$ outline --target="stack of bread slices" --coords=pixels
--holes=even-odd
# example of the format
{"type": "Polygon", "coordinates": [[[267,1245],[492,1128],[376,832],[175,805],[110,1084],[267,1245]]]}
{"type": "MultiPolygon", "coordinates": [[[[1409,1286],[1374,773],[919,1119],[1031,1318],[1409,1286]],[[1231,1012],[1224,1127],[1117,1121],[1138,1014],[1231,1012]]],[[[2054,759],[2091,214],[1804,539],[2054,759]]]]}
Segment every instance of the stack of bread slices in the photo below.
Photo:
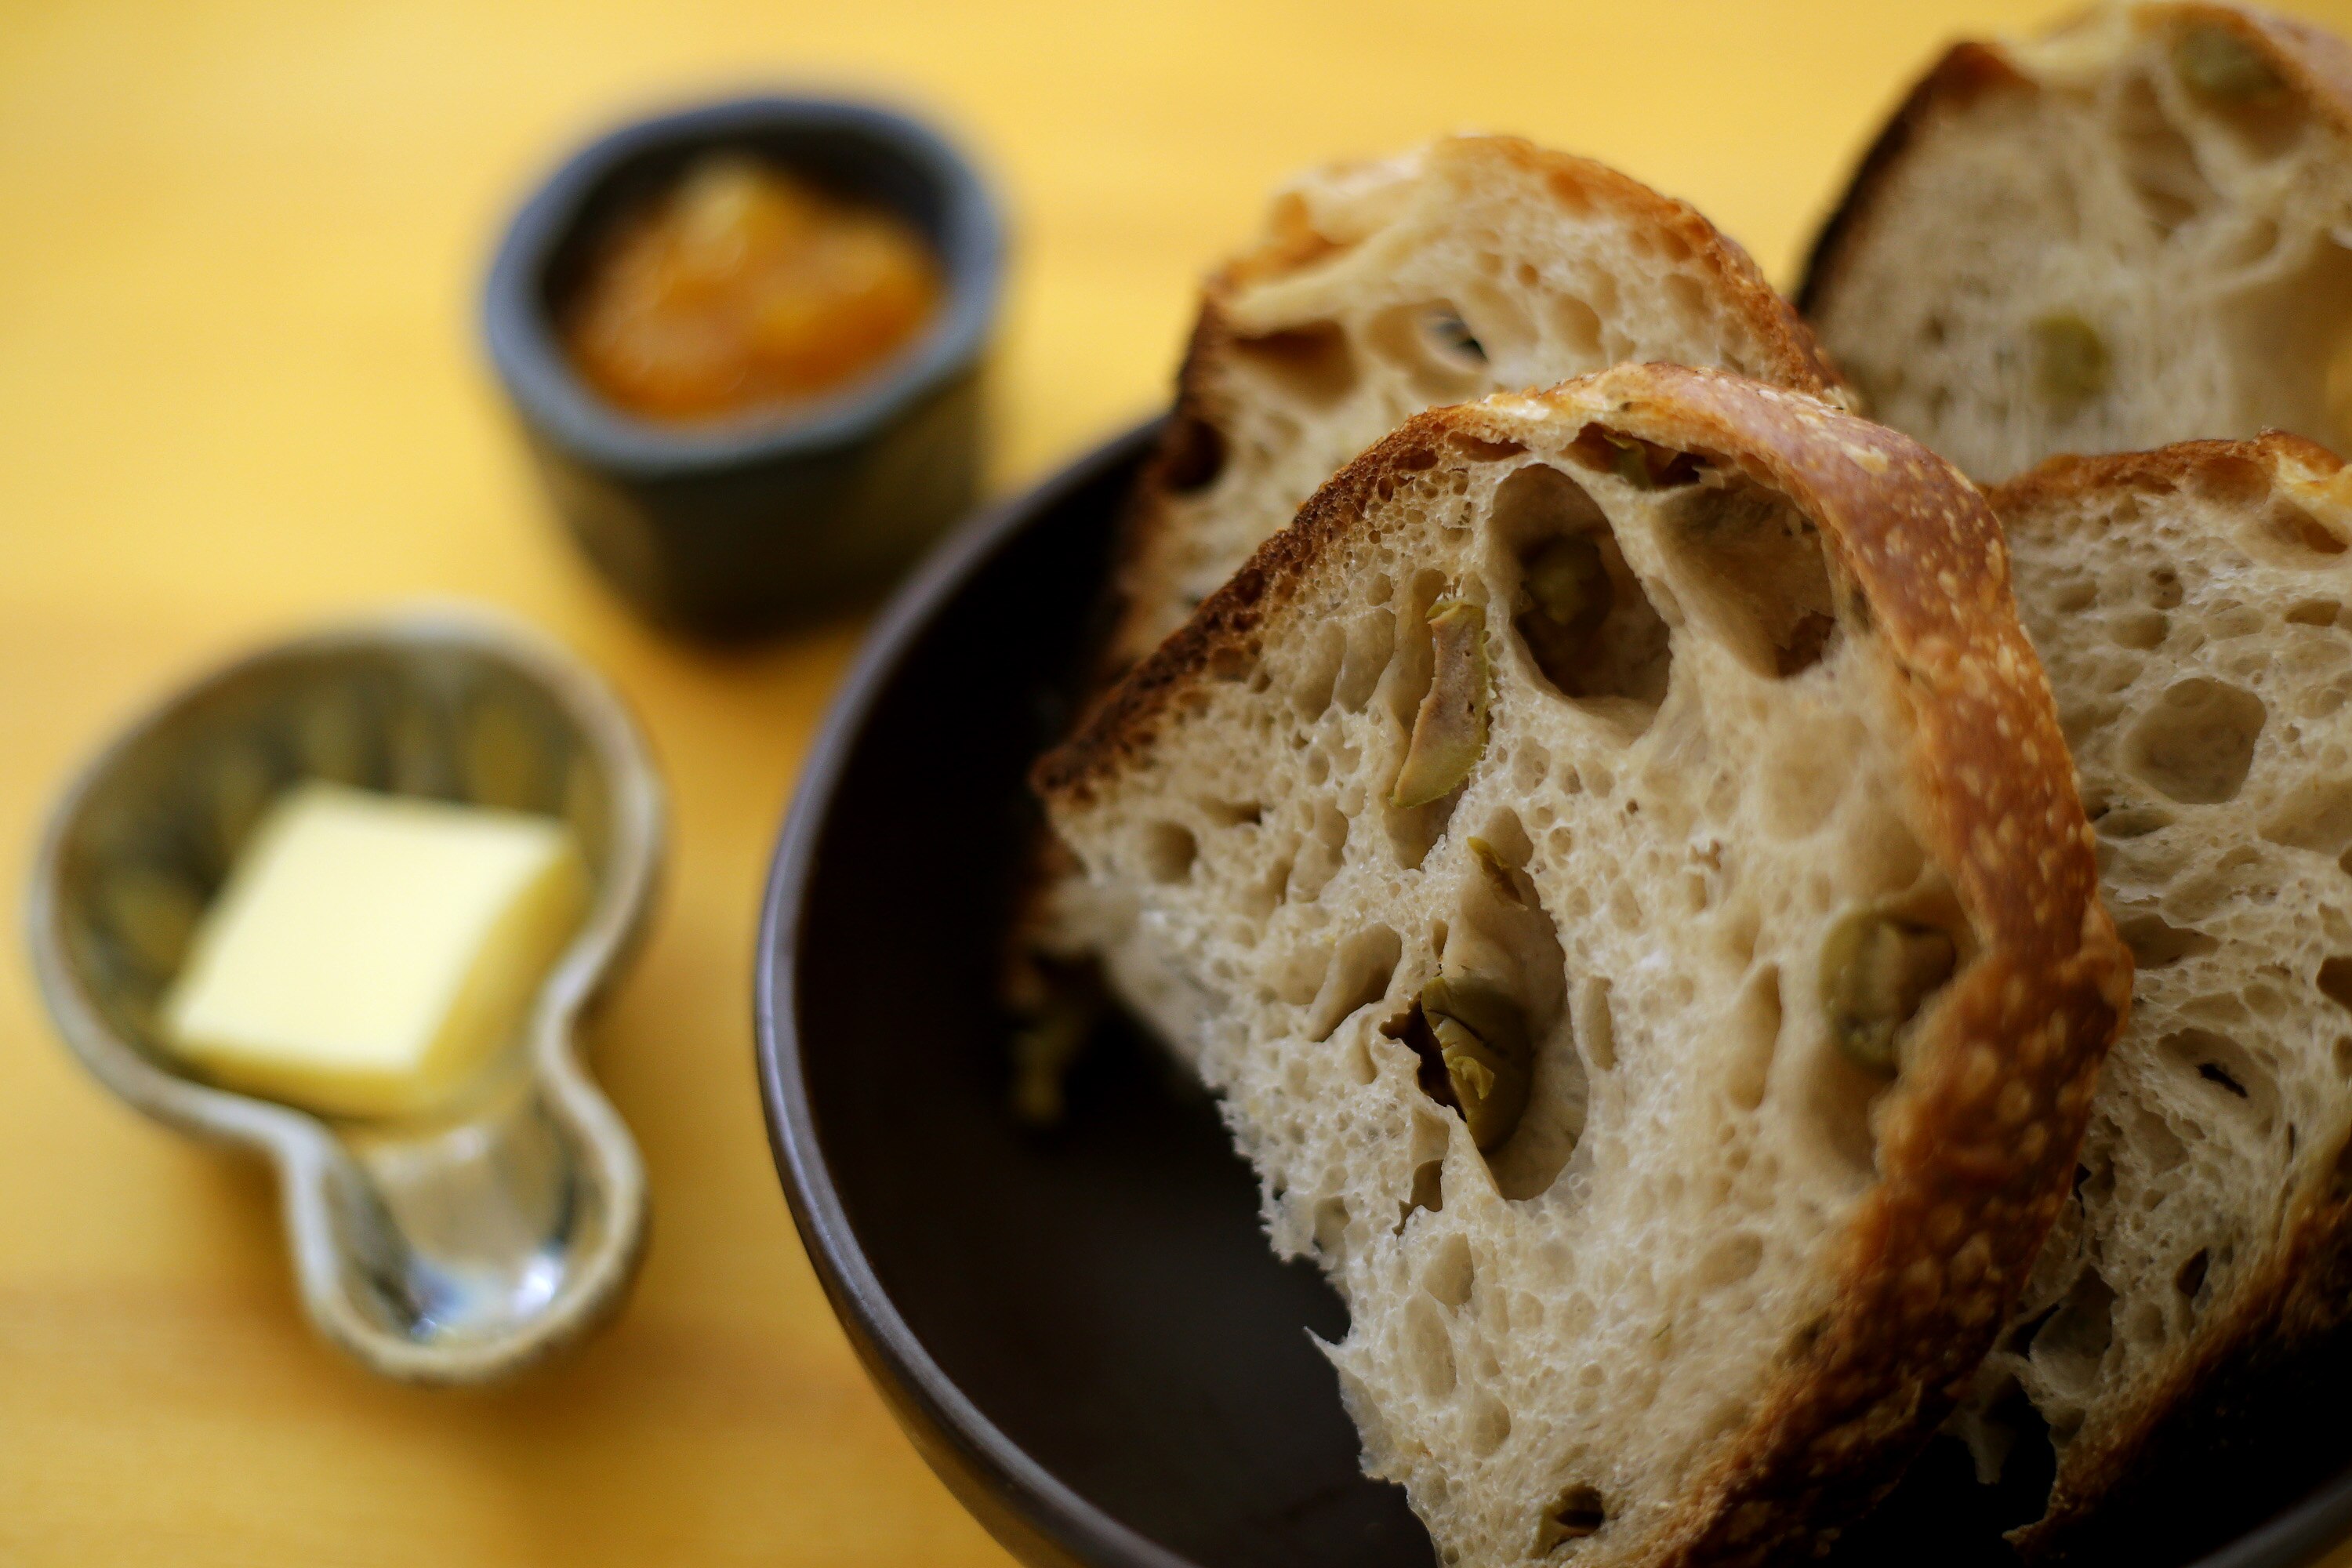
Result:
{"type": "Polygon", "coordinates": [[[1277,196],[1263,236],[1210,280],[1169,424],[1130,502],[1091,705],[1032,776],[1052,826],[1018,924],[1023,1005],[1087,967],[1210,1087],[1258,1177],[1273,1246],[1323,1267],[1351,1314],[1330,1356],[1371,1473],[1402,1483],[1449,1565],[1758,1563],[1818,1552],[1882,1498],[1939,1426],[1968,1439],[1986,1480],[2045,1433],[2056,1477],[2016,1542],[2043,1558],[2084,1552],[2169,1451],[2225,1440],[2232,1411],[2341,1342],[2352,1271],[2352,479],[2333,450],[2352,436],[2352,50],[2314,31],[2225,5],[2116,5],[2033,44],[1958,46],[1908,96],[1822,235],[1794,312],[1697,213],[1592,163],[1487,136],[1308,174],[1277,196]]]}

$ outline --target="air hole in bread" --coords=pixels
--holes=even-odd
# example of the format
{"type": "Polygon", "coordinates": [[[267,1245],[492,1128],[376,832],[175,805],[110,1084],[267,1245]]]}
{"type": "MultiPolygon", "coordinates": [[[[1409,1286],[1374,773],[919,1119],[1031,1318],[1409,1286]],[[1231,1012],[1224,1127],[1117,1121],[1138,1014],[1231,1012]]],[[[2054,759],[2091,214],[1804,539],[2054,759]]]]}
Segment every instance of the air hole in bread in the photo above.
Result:
{"type": "Polygon", "coordinates": [[[2198,1071],[2200,1077],[2242,1100],[2248,1098],[2248,1090],[2218,1063],[2209,1061],[2199,1064],[2198,1071]]]}
{"type": "Polygon", "coordinates": [[[1831,583],[1819,535],[1811,523],[1782,496],[1756,484],[1736,479],[1723,487],[1694,489],[1682,498],[1661,533],[1679,596],[1691,605],[1699,621],[1750,668],[1768,677],[1787,679],[1812,667],[1826,657],[1837,628],[1831,583]]]}
{"type": "MultiPolygon", "coordinates": [[[[2219,326],[2229,335],[2231,359],[2260,381],[2241,390],[2244,426],[2272,425],[2304,433],[2340,449],[2352,436],[2345,422],[2352,408],[2344,355],[2352,334],[2352,252],[2325,234],[2311,237],[2307,260],[2298,268],[2271,269],[2257,285],[2239,291],[2223,310],[2219,326]]],[[[2294,502],[2280,496],[2245,537],[2251,546],[2286,564],[2319,565],[2341,557],[2346,548],[2340,529],[2314,516],[2308,521],[2318,532],[2307,535],[2294,502]],[[2265,535],[2276,542],[2264,552],[2265,535]]],[[[2268,473],[2262,487],[2250,493],[2249,502],[2269,491],[2268,473]]]]}
{"type": "Polygon", "coordinates": [[[1388,307],[1373,317],[1365,329],[1365,339],[1371,351],[1403,373],[1423,403],[1460,402],[1485,389],[1490,378],[1488,352],[1466,323],[1462,311],[1450,300],[1430,300],[1388,307]]]}
{"type": "Polygon", "coordinates": [[[2298,557],[2315,563],[2331,561],[2346,553],[2348,544],[2344,537],[2305,508],[2284,497],[2274,497],[2257,517],[2256,525],[2262,539],[2292,560],[2298,557]]]}
{"type": "Polygon", "coordinates": [[[2162,612],[2148,610],[2125,612],[2110,621],[2108,627],[2110,637],[2119,646],[2139,651],[2152,650],[2161,645],[2169,628],[2168,617],[2162,612]]]}
{"type": "Polygon", "coordinates": [[[1602,347],[1601,316],[1590,302],[1572,296],[1561,296],[1551,304],[1552,330],[1566,348],[1580,355],[1599,356],[1602,347]]]}
{"type": "Polygon", "coordinates": [[[1446,1398],[1454,1392],[1457,1377],[1452,1338],[1436,1302],[1424,1293],[1413,1296],[1405,1309],[1403,1326],[1407,1360],[1424,1396],[1433,1399],[1446,1398]]]}
{"type": "Polygon", "coordinates": [[[1344,1240],[1351,1215],[1344,1198],[1333,1197],[1321,1200],[1314,1209],[1314,1244],[1318,1253],[1328,1257],[1336,1255],[1344,1240]]]}
{"type": "Polygon", "coordinates": [[[2315,983],[2321,992],[2338,1005],[2352,1011],[2352,955],[2337,954],[2324,960],[2316,973],[2315,983]]]}
{"type": "Polygon", "coordinates": [[[1485,392],[1492,382],[1512,384],[1523,378],[1507,374],[1503,367],[1526,361],[1539,338],[1528,297],[1514,289],[1498,288],[1480,279],[1466,280],[1458,301],[1457,323],[1438,322],[1433,334],[1442,349],[1465,355],[1466,347],[1475,345],[1482,376],[1479,391],[1485,392]],[[1453,347],[1459,338],[1468,340],[1462,347],[1453,347]]]}
{"type": "Polygon", "coordinates": [[[1318,898],[1344,862],[1349,820],[1336,802],[1327,799],[1316,803],[1311,831],[1298,845],[1283,886],[1285,899],[1309,903],[1318,898]]]}
{"type": "Polygon", "coordinates": [[[2078,1396],[2090,1388],[2095,1373],[2113,1342],[2116,1292],[2096,1268],[2086,1268],[2032,1342],[2030,1356],[2050,1382],[2078,1396]]]}
{"type": "Polygon", "coordinates": [[[2115,131],[2122,170],[2158,235],[2168,237],[2213,203],[2217,194],[2200,168],[2191,143],[2166,112],[2151,83],[2145,77],[2130,79],[2116,95],[2115,131]]]}
{"type": "Polygon", "coordinates": [[[2312,778],[2286,795],[2260,829],[2263,837],[2279,844],[2333,856],[2352,842],[2352,780],[2338,778],[2312,778]]]}
{"type": "Polygon", "coordinates": [[[2209,1276],[2210,1265],[2210,1249],[2200,1248],[2180,1265],[2174,1275],[2174,1286],[2179,1294],[2186,1300],[2193,1302],[2203,1289],[2209,1276]]]}
{"type": "Polygon", "coordinates": [[[1228,827],[1259,825],[1265,812],[1262,804],[1255,801],[1228,801],[1211,797],[1201,799],[1198,803],[1204,816],[1219,826],[1228,827]]]}
{"type": "Polygon", "coordinates": [[[1498,1451],[1507,1440],[1513,1427],[1508,1408],[1494,1394],[1482,1388],[1473,1392],[1465,1414],[1464,1432],[1465,1444],[1475,1458],[1486,1458],[1498,1451]]]}
{"type": "Polygon", "coordinates": [[[2152,570],[2148,575],[2147,586],[2147,598],[2150,605],[2160,610],[2175,609],[2183,602],[2185,591],[2178,572],[2168,566],[2160,566],[2152,570]]]}
{"type": "Polygon", "coordinates": [[[1575,1003],[1576,1030],[1583,1055],[1591,1070],[1607,1072],[1616,1066],[1614,1025],[1609,984],[1605,980],[1594,979],[1583,983],[1575,1003]]]}
{"type": "Polygon", "coordinates": [[[2172,825],[2174,818],[2170,814],[2158,807],[2139,805],[2111,808],[2094,817],[2094,825],[2101,839],[2129,841],[2158,832],[2172,825]]]}
{"type": "Polygon", "coordinates": [[[1701,1290],[1722,1289],[1750,1278],[1761,1265],[1765,1251],[1762,1238],[1751,1233],[1743,1231],[1726,1236],[1710,1245],[1695,1268],[1695,1281],[1701,1290]]]}
{"type": "Polygon", "coordinates": [[[1474,1259],[1467,1238],[1457,1233],[1445,1237],[1435,1249],[1422,1276],[1423,1288],[1447,1309],[1458,1310],[1469,1301],[1475,1283],[1474,1259]]]}
{"type": "MultiPolygon", "coordinates": [[[[1796,839],[1811,836],[1830,820],[1853,775],[1852,759],[1867,752],[1868,736],[1861,719],[1850,712],[1833,710],[1818,712],[1792,712],[1783,717],[1768,742],[1762,762],[1747,782],[1761,807],[1764,826],[1779,838],[1796,839]]],[[[1895,879],[1899,886],[1926,858],[1915,837],[1897,824],[1888,824],[1910,857],[1911,868],[1895,879]]]]}
{"type": "Polygon", "coordinates": [[[1641,491],[1675,489],[1697,482],[1704,464],[1696,456],[1606,428],[1596,423],[1586,425],[1568,448],[1570,458],[1594,473],[1612,476],[1641,491]]]}
{"type": "Polygon", "coordinates": [[[1578,1483],[1568,1486],[1541,1511],[1534,1535],[1534,1554],[1539,1557],[1549,1555],[1572,1542],[1591,1536],[1606,1526],[1608,1513],[1602,1492],[1590,1484],[1578,1483]]]}
{"type": "Polygon", "coordinates": [[[1306,1026],[1307,1037],[1318,1042],[1328,1039],[1341,1022],[1360,1009],[1381,1001],[1387,994],[1403,949],[1400,934],[1384,924],[1354,933],[1336,944],[1309,1007],[1306,1026]]]}
{"type": "Polygon", "coordinates": [[[1345,633],[1345,649],[1331,694],[1334,701],[1348,712],[1360,712],[1372,699],[1394,656],[1396,619],[1393,609],[1376,602],[1373,607],[1348,621],[1345,633]]]}
{"type": "Polygon", "coordinates": [[[1160,457],[1162,480],[1172,493],[1182,495],[1195,494],[1211,487],[1223,471],[1228,447],[1219,428],[1195,413],[1179,411],[1163,439],[1160,457]]]}
{"type": "Polygon", "coordinates": [[[2159,1052],[2179,1068],[2194,1072],[2199,1080],[2221,1096],[2267,1117],[2273,1084],[2267,1070],[2233,1038],[2212,1030],[2192,1027],[2167,1033],[2158,1042],[2159,1052]]]}
{"type": "Polygon", "coordinates": [[[1444,1207],[1443,1173],[1444,1162],[1442,1157],[1433,1157],[1423,1161],[1414,1167],[1409,1197],[1401,1206],[1396,1232],[1401,1233],[1414,1213],[1424,1211],[1442,1212],[1444,1207]]]}
{"type": "Polygon", "coordinates": [[[2211,953],[2219,947],[2216,939],[2192,928],[2175,926],[2152,910],[2128,910],[2119,907],[2115,912],[2118,931],[2133,954],[2137,967],[2142,971],[2164,968],[2188,958],[2211,953]]]}
{"type": "Polygon", "coordinates": [[[2169,686],[2133,726],[2123,747],[2125,763],[2137,776],[2168,798],[2185,804],[2219,804],[2234,798],[2246,777],[2267,712],[2260,698],[2240,687],[2202,677],[2192,677],[2169,686]]]}
{"type": "Polygon", "coordinates": [[[1518,579],[1513,594],[1513,628],[1538,673],[1551,689],[1607,717],[1632,734],[1646,728],[1667,688],[1670,657],[1667,626],[1627,563],[1601,510],[1575,480],[1559,468],[1539,463],[1517,469],[1497,486],[1491,512],[1495,532],[1510,552],[1518,579]]]}
{"type": "Polygon", "coordinates": [[[2325,627],[2336,626],[2342,613],[2342,605],[2331,600],[2316,599],[2302,601],[2289,607],[2284,613],[2284,620],[2291,624],[2325,627]]]}
{"type": "Polygon", "coordinates": [[[1463,456],[1475,462],[1500,462],[1527,452],[1526,447],[1518,442],[1490,440],[1463,432],[1454,432],[1448,435],[1448,444],[1463,456]]]}
{"type": "Polygon", "coordinates": [[[1311,322],[1264,334],[1236,337],[1232,343],[1235,363],[1275,383],[1285,395],[1312,407],[1325,408],[1342,401],[1356,386],[1360,376],[1349,334],[1338,322],[1325,321],[1311,322]]]}
{"type": "Polygon", "coordinates": [[[1727,1097],[1742,1110],[1754,1111],[1764,1100],[1783,1019],[1780,968],[1769,963],[1759,968],[1739,993],[1727,1025],[1727,1060],[1723,1082],[1727,1097]]]}
{"type": "Polygon", "coordinates": [[[1349,627],[1339,621],[1325,621],[1315,628],[1299,658],[1288,688],[1294,710],[1301,719],[1310,722],[1330,709],[1337,685],[1348,656],[1349,627]]]}
{"type": "Polygon", "coordinates": [[[1274,996],[1295,1006],[1307,1006],[1323,990],[1331,966],[1332,948],[1329,942],[1311,942],[1303,944],[1273,967],[1266,985],[1274,996]]]}
{"type": "Polygon", "coordinates": [[[1172,884],[1186,879],[1198,856],[1198,840],[1192,830],[1181,824],[1162,820],[1145,823],[1139,833],[1139,846],[1146,875],[1157,883],[1172,884]]]}

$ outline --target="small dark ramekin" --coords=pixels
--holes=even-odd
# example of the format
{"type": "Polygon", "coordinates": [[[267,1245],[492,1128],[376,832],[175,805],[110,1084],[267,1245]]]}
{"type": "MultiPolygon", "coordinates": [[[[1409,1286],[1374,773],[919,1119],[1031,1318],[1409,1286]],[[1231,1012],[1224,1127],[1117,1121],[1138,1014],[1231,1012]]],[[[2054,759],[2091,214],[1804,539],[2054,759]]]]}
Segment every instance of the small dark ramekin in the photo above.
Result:
{"type": "Polygon", "coordinates": [[[1004,237],[998,212],[976,171],[940,135],[906,116],[864,103],[761,95],[633,122],[597,140],[568,160],[524,204],[505,233],[486,284],[482,319],[489,352],[559,514],[593,562],[624,595],[661,626],[708,639],[748,637],[884,587],[971,503],[980,459],[982,363],[999,297],[1004,237]],[[636,417],[606,403],[576,374],[559,340],[556,314],[614,219],[664,188],[695,158],[718,149],[745,151],[901,214],[927,237],[941,262],[946,288],[937,316],[913,343],[875,374],[806,405],[705,422],[665,424],[636,417]]]}

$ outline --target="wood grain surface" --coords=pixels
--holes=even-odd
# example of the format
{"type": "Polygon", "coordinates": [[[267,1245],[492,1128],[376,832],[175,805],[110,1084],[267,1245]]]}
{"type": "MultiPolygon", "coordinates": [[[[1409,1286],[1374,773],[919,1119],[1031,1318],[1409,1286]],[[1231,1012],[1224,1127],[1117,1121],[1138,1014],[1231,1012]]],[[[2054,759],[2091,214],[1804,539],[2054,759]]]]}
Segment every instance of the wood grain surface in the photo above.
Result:
{"type": "MultiPolygon", "coordinates": [[[[1251,226],[1267,186],[1295,166],[1466,127],[1508,130],[1604,159],[1704,208],[1783,281],[1864,138],[1931,49],[1954,34],[2032,27],[2053,13],[2046,0],[1721,0],[1098,4],[600,0],[0,5],[0,886],[17,897],[39,819],[64,777],[132,706],[239,645],[394,597],[452,594],[493,602],[553,632],[606,670],[646,721],[675,792],[675,858],[655,942],[596,1029],[599,1069],[644,1145],[656,1196],[653,1249],[634,1303],[593,1345],[514,1387],[453,1394],[384,1385],[309,1336],[293,1304],[270,1187],[260,1170],[146,1125],[84,1079],[46,1027],[19,947],[0,967],[0,1564],[982,1564],[1006,1560],[923,1468],[861,1376],[803,1259],[769,1162],[752,1080],[749,987],[757,890],[802,752],[862,627],[852,616],[724,658],[678,648],[639,628],[586,574],[550,523],[481,360],[473,312],[482,266],[505,213],[537,174],[581,136],[635,110],[752,86],[843,88],[900,100],[937,117],[992,170],[1017,237],[994,388],[991,489],[1015,488],[1162,398],[1198,270],[1251,226]]],[[[2289,9],[2352,27],[2352,0],[2304,0],[2289,9]]]]}

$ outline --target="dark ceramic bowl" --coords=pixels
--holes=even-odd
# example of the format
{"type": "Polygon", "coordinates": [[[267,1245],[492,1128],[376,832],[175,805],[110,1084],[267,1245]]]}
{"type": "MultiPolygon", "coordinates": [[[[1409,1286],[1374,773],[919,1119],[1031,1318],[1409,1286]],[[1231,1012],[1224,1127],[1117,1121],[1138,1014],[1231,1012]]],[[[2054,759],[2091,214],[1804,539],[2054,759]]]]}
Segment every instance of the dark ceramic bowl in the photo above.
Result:
{"type": "MultiPolygon", "coordinates": [[[[1259,1232],[1255,1177],[1231,1151],[1213,1107],[1127,1033],[1097,1041],[1075,1078],[1068,1125],[1049,1138],[1022,1131],[1006,1113],[1006,1043],[992,995],[1010,877],[1034,817],[1021,781],[1028,761],[1060,723],[1063,682],[1106,565],[1112,514],[1152,434],[1148,426],[1115,439],[1037,489],[961,529],[890,605],[857,662],[811,756],[771,872],[757,961],[758,1060],[774,1155],[803,1239],[857,1353],[926,1458],[988,1528],[1027,1563],[1126,1568],[1432,1568],[1433,1550],[1397,1489],[1363,1479],[1333,1372],[1308,1338],[1344,1332],[1344,1310],[1311,1268],[1277,1263],[1259,1232]]],[[[2276,1415],[2281,1442],[2201,1464],[2111,1561],[2146,1567],[2296,1568],[2352,1531],[2352,1426],[2340,1389],[2313,1385],[2276,1415]]],[[[1973,1487],[1956,1445],[1939,1444],[1835,1555],[1839,1567],[1993,1568],[2014,1562],[1998,1530],[2025,1516],[2021,1497],[1973,1487]]]]}
{"type": "Polygon", "coordinates": [[[559,514],[597,568],[639,609],[667,628],[713,639],[748,636],[887,585],[971,504],[980,458],[982,362],[1001,291],[1003,226],[981,177],[939,134],[909,118],[868,104],[757,96],[631,123],[572,156],[523,205],[506,232],[487,282],[482,312],[489,352],[559,514]],[[891,207],[927,237],[941,261],[947,286],[938,315],[916,342],[872,375],[803,406],[706,422],[659,424],[614,409],[574,374],[552,321],[610,223],[668,185],[692,160],[715,150],[748,151],[833,189],[891,207]]]}

